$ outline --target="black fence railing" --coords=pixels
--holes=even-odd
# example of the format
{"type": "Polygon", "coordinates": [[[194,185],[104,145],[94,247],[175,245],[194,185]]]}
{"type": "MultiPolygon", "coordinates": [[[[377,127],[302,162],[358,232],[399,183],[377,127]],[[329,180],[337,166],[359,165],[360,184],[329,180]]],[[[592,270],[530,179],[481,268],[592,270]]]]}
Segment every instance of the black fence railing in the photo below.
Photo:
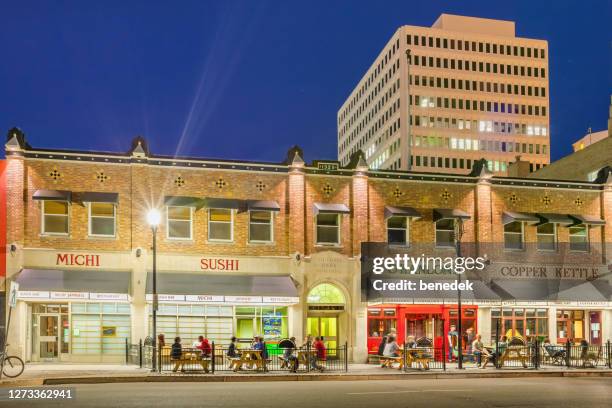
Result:
{"type": "Polygon", "coordinates": [[[348,372],[348,348],[347,344],[334,348],[327,348],[324,352],[310,347],[302,347],[287,351],[283,349],[269,350],[238,349],[234,355],[228,355],[228,346],[220,346],[212,343],[212,348],[209,354],[204,354],[201,350],[193,348],[182,348],[180,357],[177,353],[173,356],[170,347],[163,347],[160,354],[154,352],[152,346],[139,344],[130,346],[129,362],[147,368],[151,368],[153,355],[155,353],[157,370],[163,372],[213,373],[218,372],[250,372],[254,373],[277,372],[348,372]]]}
{"type": "Polygon", "coordinates": [[[443,347],[435,347],[423,346],[407,347],[405,344],[401,352],[401,360],[400,367],[398,367],[404,371],[417,370],[426,370],[437,369],[446,370],[445,353],[443,347]]]}
{"type": "MultiPolygon", "coordinates": [[[[228,347],[212,344],[212,349],[209,355],[203,355],[199,349],[183,348],[180,358],[171,356],[171,349],[167,346],[162,348],[161,353],[154,353],[153,347],[140,341],[139,344],[126,344],[126,362],[145,368],[152,368],[153,355],[156,355],[156,369],[162,372],[214,373],[219,372],[297,372],[301,373],[316,372],[348,372],[348,348],[347,344],[334,348],[328,348],[324,354],[311,347],[301,347],[288,352],[284,349],[268,350],[266,354],[259,350],[239,349],[235,355],[228,355],[228,347]]],[[[574,344],[570,342],[559,345],[546,344],[539,341],[524,344],[517,337],[508,341],[500,339],[480,352],[464,353],[464,362],[485,368],[510,369],[570,368],[585,369],[612,369],[612,342],[608,341],[601,345],[574,344]]],[[[447,362],[448,351],[443,343],[443,347],[435,347],[424,345],[413,347],[402,346],[394,357],[379,357],[379,363],[386,367],[397,368],[405,372],[417,370],[443,370],[452,369],[456,366],[447,362]]]]}

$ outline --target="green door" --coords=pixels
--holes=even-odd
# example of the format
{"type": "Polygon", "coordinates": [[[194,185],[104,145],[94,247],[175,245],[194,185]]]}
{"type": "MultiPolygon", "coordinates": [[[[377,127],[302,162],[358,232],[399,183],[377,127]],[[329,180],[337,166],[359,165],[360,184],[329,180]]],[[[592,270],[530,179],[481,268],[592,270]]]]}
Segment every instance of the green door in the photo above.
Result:
{"type": "Polygon", "coordinates": [[[315,337],[318,336],[322,336],[325,344],[329,351],[335,354],[335,350],[338,346],[338,320],[337,316],[333,316],[329,317],[325,316],[315,316],[307,318],[307,329],[308,333],[315,337]]]}

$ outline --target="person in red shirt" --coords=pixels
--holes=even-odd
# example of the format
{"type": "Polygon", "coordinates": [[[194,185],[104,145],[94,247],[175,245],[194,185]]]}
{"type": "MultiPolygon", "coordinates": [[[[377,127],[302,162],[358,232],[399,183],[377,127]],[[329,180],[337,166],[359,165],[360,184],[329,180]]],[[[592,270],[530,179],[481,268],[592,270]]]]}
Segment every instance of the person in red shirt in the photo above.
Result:
{"type": "Polygon", "coordinates": [[[315,349],[316,354],[312,357],[311,362],[312,368],[320,371],[324,371],[324,366],[318,364],[318,361],[322,361],[324,363],[326,360],[327,351],[324,343],[320,337],[316,337],[313,345],[315,349]]]}
{"type": "Polygon", "coordinates": [[[211,346],[208,340],[203,337],[204,336],[199,336],[198,341],[199,344],[195,347],[198,349],[202,351],[202,358],[205,358],[210,357],[212,350],[211,346]]]}

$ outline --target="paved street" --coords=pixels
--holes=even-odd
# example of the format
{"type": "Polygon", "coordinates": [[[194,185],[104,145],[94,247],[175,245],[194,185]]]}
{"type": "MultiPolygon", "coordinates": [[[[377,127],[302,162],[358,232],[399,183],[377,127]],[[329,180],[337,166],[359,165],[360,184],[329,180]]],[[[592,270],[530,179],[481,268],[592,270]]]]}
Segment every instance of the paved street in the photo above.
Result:
{"type": "Polygon", "coordinates": [[[90,407],[207,407],[239,408],[246,407],[276,408],[345,407],[359,408],[386,407],[486,407],[552,407],[556,408],[583,406],[591,408],[612,406],[612,381],[608,378],[519,378],[515,379],[471,379],[363,381],[295,382],[231,383],[148,383],[76,385],[76,398],[70,402],[62,401],[8,401],[5,396],[0,402],[0,406],[57,407],[61,406],[90,407]]]}

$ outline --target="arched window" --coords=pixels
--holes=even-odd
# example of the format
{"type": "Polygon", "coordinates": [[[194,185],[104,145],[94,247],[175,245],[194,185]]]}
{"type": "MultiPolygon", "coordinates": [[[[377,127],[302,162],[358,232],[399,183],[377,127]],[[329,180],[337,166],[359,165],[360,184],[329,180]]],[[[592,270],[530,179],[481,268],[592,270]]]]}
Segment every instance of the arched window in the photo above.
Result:
{"type": "Polygon", "coordinates": [[[323,283],[318,285],[311,290],[308,295],[307,300],[308,303],[321,304],[345,304],[345,298],[342,292],[335,286],[331,284],[327,283],[323,283]]]}

